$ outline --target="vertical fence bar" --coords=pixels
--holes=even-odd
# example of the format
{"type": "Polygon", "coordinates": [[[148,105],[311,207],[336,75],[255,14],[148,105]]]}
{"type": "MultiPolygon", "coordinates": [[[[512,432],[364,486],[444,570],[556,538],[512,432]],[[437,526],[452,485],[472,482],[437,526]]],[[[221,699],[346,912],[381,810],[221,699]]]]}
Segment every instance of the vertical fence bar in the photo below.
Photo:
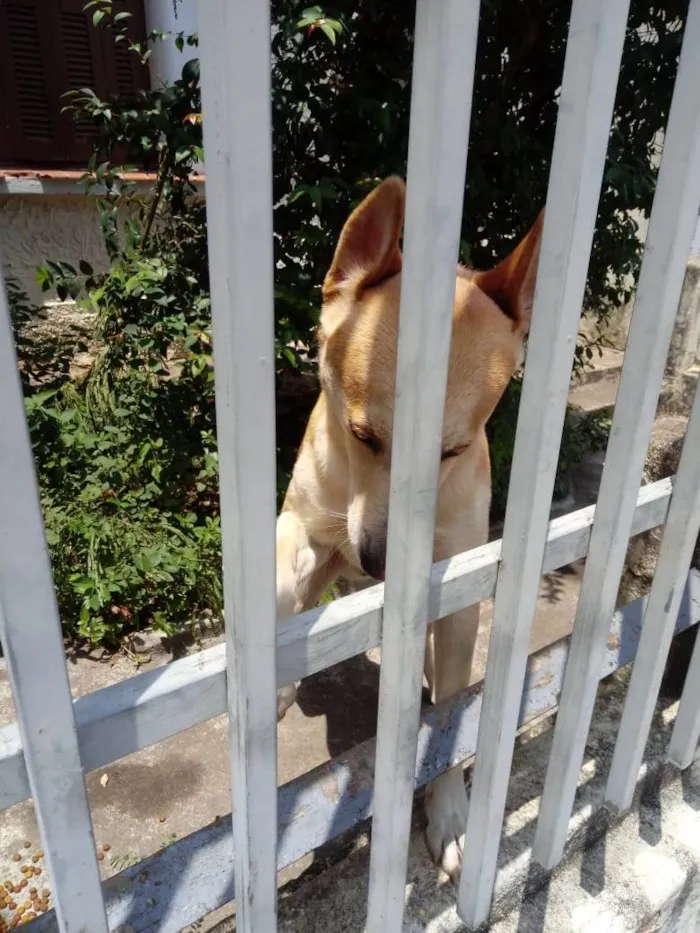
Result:
{"type": "Polygon", "coordinates": [[[209,255],[210,259],[227,648],[228,700],[230,724],[237,925],[243,933],[272,933],[276,928],[276,843],[277,839],[275,597],[276,451],[275,441],[270,16],[269,0],[204,0],[199,7],[209,255]]]}
{"type": "Polygon", "coordinates": [[[552,868],[563,855],[567,829],[596,694],[599,674],[627,547],[633,514],[686,264],[700,204],[700,37],[700,0],[691,0],[684,40],[640,276],[591,539],[574,626],[572,640],[533,850],[534,857],[544,868],[552,868]]]}
{"type": "Polygon", "coordinates": [[[31,449],[26,422],[4,280],[0,272],[0,422],[3,436],[0,445],[0,635],[15,703],[27,772],[51,877],[60,933],[108,933],[88,802],[80,759],[58,609],[56,602],[31,449]]]}
{"type": "Polygon", "coordinates": [[[430,573],[432,563],[444,402],[449,358],[480,0],[417,0],[407,185],[407,195],[393,438],[385,599],[369,899],[368,933],[401,933],[421,697],[430,573]]]}
{"type": "Polygon", "coordinates": [[[575,347],[624,37],[629,0],[574,0],[551,169],[534,306],[515,445],[493,619],[459,894],[459,913],[472,930],[488,919],[532,622],[535,609],[575,347]]]}
{"type": "Polygon", "coordinates": [[[700,530],[700,382],[698,382],[676,478],[654,577],[644,616],[639,647],[636,656],[607,784],[605,802],[610,809],[621,811],[628,809],[632,803],[638,776],[672,638],[693,550],[700,530]]]}
{"type": "Polygon", "coordinates": [[[693,762],[700,738],[700,634],[696,639],[693,652],[687,673],[680,705],[669,746],[668,759],[680,769],[687,769],[693,762]]]}

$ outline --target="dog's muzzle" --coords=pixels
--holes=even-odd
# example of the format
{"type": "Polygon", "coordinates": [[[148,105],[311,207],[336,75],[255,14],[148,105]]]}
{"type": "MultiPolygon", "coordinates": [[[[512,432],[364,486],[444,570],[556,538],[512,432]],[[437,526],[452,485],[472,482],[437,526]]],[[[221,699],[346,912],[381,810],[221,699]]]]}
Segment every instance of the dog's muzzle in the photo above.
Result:
{"type": "Polygon", "coordinates": [[[359,557],[361,566],[364,572],[378,581],[383,581],[385,577],[386,553],[386,539],[380,540],[372,539],[367,535],[363,535],[359,551],[359,557]]]}

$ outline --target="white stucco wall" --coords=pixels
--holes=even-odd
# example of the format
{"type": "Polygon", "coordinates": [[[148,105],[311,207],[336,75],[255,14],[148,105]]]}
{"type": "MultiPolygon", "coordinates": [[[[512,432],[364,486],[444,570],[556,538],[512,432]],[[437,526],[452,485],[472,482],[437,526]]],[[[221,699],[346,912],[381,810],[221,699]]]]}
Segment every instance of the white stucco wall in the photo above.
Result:
{"type": "Polygon", "coordinates": [[[33,301],[41,305],[46,298],[37,287],[35,281],[36,267],[48,259],[66,261],[76,266],[80,258],[84,258],[97,269],[107,269],[107,257],[102,242],[94,198],[79,194],[73,195],[0,195],[0,245],[1,257],[6,274],[17,279],[33,301]]]}

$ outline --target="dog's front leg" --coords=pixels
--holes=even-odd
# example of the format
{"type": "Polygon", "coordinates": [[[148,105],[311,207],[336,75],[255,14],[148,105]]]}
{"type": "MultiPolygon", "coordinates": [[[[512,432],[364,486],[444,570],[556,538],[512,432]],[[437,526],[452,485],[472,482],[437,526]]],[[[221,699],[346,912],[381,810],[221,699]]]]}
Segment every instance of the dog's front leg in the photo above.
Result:
{"type": "MultiPolygon", "coordinates": [[[[425,672],[431,689],[432,703],[439,703],[469,687],[474,651],[479,625],[479,604],[431,623],[428,629],[425,672]]],[[[427,819],[426,840],[433,859],[454,881],[459,877],[462,863],[463,837],[466,827],[468,801],[462,767],[458,765],[444,773],[427,787],[425,804],[427,819]]],[[[434,558],[440,560],[483,544],[488,538],[488,495],[474,497],[469,509],[451,510],[445,507],[439,516],[434,558]]]]}
{"type": "MultiPolygon", "coordinates": [[[[292,510],[281,512],[277,521],[276,532],[276,578],[277,620],[287,618],[314,606],[327,586],[331,583],[336,575],[333,570],[332,549],[319,545],[311,540],[300,516],[292,510]]],[[[297,687],[294,683],[278,689],[278,721],[282,719],[289,708],[295,702],[297,687]]]]}
{"type": "MultiPolygon", "coordinates": [[[[426,673],[430,684],[433,703],[438,703],[460,692],[469,685],[473,655],[479,623],[479,606],[477,605],[431,624],[429,628],[426,661],[426,673]]],[[[468,801],[462,767],[458,765],[440,776],[427,787],[425,803],[427,819],[426,840],[433,859],[454,881],[459,877],[462,861],[463,839],[467,819],[468,801]]]]}

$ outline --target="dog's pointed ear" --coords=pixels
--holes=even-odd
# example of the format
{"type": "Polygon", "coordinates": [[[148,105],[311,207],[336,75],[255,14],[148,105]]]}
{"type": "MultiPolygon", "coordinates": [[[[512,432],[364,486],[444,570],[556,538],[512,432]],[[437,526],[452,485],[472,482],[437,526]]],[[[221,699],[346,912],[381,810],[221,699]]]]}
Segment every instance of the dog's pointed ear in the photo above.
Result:
{"type": "Polygon", "coordinates": [[[544,218],[544,210],[542,210],[530,231],[510,254],[491,270],[475,273],[473,280],[499,307],[507,317],[511,318],[519,330],[524,334],[528,332],[530,325],[540,251],[541,238],[544,218]]]}
{"type": "Polygon", "coordinates": [[[386,179],[369,194],[353,212],[347,220],[339,238],[332,264],[324,280],[323,289],[323,301],[330,301],[345,285],[349,285],[357,292],[377,284],[402,270],[402,259],[399,243],[404,218],[405,198],[405,184],[400,178],[392,176],[386,179]]]}

